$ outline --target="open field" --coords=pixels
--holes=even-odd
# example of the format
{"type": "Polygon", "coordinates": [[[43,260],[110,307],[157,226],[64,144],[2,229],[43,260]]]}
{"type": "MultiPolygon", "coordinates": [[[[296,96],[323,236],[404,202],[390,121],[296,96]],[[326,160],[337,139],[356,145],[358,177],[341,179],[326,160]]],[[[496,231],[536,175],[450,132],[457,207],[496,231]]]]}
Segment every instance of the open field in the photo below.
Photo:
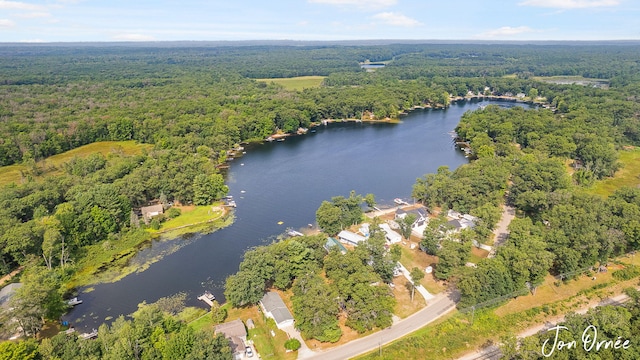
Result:
{"type": "Polygon", "coordinates": [[[533,78],[534,80],[544,82],[556,84],[573,84],[587,86],[595,86],[599,87],[604,88],[608,87],[609,81],[605,79],[586,78],[581,76],[549,76],[547,77],[537,76],[533,78]]]}
{"type": "Polygon", "coordinates": [[[325,77],[323,76],[300,76],[302,77],[284,78],[274,78],[256,79],[256,81],[270,83],[272,82],[283,86],[287,90],[302,90],[306,88],[310,88],[319,87],[322,83],[325,77]]]}
{"type": "Polygon", "coordinates": [[[588,192],[606,197],[612,194],[617,189],[624,186],[635,187],[640,184],[640,148],[636,148],[632,150],[623,150],[619,152],[619,159],[622,164],[622,168],[614,175],[614,177],[598,181],[588,190],[588,192]]]}
{"type": "MultiPolygon", "coordinates": [[[[144,149],[150,150],[153,145],[145,144],[140,144],[133,141],[104,141],[90,144],[59,154],[50,157],[38,162],[36,166],[43,173],[35,178],[40,179],[50,175],[54,175],[62,173],[60,166],[64,163],[69,161],[75,157],[86,157],[93,153],[99,152],[106,156],[111,153],[126,155],[136,155],[142,153],[144,149]]],[[[23,179],[23,174],[30,174],[33,170],[23,164],[16,164],[14,165],[0,167],[0,186],[6,185],[13,182],[20,183],[23,179]]]]}

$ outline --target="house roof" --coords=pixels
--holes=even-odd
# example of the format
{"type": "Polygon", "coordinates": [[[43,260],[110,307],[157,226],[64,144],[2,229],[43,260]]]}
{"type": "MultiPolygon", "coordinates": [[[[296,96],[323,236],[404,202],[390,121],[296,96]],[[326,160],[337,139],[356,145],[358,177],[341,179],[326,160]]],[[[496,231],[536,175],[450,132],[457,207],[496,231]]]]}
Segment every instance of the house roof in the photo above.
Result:
{"type": "Polygon", "coordinates": [[[215,333],[222,333],[225,337],[229,338],[234,337],[238,337],[242,338],[247,336],[247,333],[243,321],[238,319],[233,321],[221,324],[215,326],[215,333]]]}
{"type": "Polygon", "coordinates": [[[163,213],[164,209],[162,204],[156,204],[158,205],[153,205],[141,208],[141,211],[144,217],[146,214],[153,213],[163,213]]]}
{"type": "Polygon", "coordinates": [[[454,219],[447,222],[447,224],[451,225],[452,226],[457,229],[459,229],[464,228],[458,219],[454,219]]]}
{"type": "Polygon", "coordinates": [[[4,308],[8,308],[8,303],[11,298],[14,294],[17,289],[21,287],[22,287],[22,283],[13,283],[8,285],[1,289],[0,290],[0,307],[4,308]]]}
{"type": "Polygon", "coordinates": [[[389,224],[385,223],[379,225],[379,226],[386,234],[386,236],[390,242],[394,243],[396,242],[400,242],[402,239],[401,235],[394,231],[390,228],[389,224]]]}
{"type": "Polygon", "coordinates": [[[331,248],[335,247],[339,247],[338,248],[342,253],[346,253],[348,251],[347,250],[340,242],[333,238],[329,237],[328,237],[326,242],[324,246],[324,247],[328,252],[331,248]]]}
{"type": "Polygon", "coordinates": [[[286,306],[281,298],[278,293],[272,291],[265,294],[261,300],[262,305],[267,312],[271,313],[275,321],[279,324],[288,320],[293,320],[293,317],[286,306]]]}
{"type": "Polygon", "coordinates": [[[338,237],[347,241],[354,243],[362,242],[363,241],[367,239],[364,237],[349,231],[343,230],[338,235],[338,237]]]}

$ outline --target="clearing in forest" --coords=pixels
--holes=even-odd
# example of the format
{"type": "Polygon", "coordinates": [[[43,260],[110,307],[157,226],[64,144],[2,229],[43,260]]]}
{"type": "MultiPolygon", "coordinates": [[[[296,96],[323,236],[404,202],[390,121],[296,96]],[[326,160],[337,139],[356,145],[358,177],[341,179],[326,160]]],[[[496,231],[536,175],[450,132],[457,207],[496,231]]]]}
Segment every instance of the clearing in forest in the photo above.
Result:
{"type": "Polygon", "coordinates": [[[301,77],[285,78],[274,78],[256,79],[256,81],[270,83],[272,82],[283,86],[287,90],[302,90],[306,88],[312,88],[319,87],[322,83],[325,77],[323,76],[299,76],[301,77]]]}

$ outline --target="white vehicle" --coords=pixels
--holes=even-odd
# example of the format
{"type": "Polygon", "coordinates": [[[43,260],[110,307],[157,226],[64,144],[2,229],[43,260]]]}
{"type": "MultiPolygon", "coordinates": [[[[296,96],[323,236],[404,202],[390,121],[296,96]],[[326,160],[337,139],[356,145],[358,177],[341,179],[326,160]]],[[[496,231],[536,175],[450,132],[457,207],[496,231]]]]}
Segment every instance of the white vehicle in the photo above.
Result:
{"type": "Polygon", "coordinates": [[[253,357],[253,352],[251,347],[247,346],[245,348],[245,353],[247,357],[253,357]]]}

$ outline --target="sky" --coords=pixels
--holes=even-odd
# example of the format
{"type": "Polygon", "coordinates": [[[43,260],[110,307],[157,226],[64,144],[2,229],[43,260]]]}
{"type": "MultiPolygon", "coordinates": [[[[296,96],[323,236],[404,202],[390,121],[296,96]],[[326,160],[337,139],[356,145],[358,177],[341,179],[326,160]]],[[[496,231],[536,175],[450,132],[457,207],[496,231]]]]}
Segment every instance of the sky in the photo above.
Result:
{"type": "Polygon", "coordinates": [[[640,0],[368,0],[153,0],[0,0],[0,42],[87,42],[142,41],[301,40],[359,40],[380,39],[439,40],[640,40],[640,0]]]}

